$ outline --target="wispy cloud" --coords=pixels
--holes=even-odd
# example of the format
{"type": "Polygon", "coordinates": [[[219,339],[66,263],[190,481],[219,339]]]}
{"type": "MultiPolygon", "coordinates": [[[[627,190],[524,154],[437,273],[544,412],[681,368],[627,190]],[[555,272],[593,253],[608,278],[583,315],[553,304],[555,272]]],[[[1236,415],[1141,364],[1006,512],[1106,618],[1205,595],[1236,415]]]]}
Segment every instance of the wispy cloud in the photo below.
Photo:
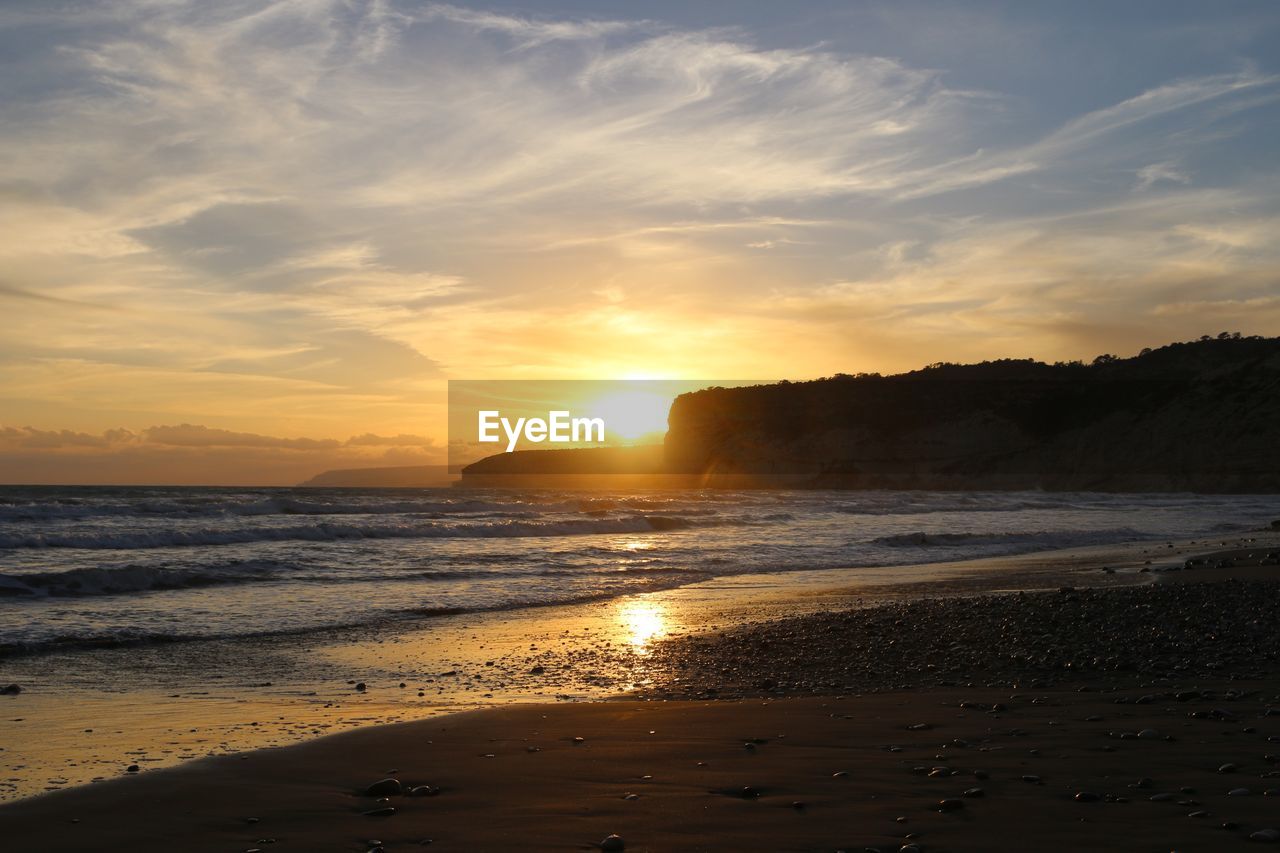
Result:
{"type": "Polygon", "coordinates": [[[1163,181],[1186,185],[1192,182],[1189,175],[1177,168],[1176,164],[1169,162],[1162,162],[1148,165],[1138,170],[1137,176],[1138,180],[1135,187],[1138,191],[1145,191],[1157,183],[1163,181]]]}
{"type": "MultiPolygon", "coordinates": [[[[267,3],[127,2],[88,4],[80,17],[34,3],[0,10],[0,33],[24,46],[0,80],[0,256],[8,331],[0,346],[0,404],[55,433],[57,413],[97,426],[198,422],[269,436],[301,424],[306,435],[434,434],[442,423],[443,376],[646,374],[807,375],[993,354],[1081,355],[1101,341],[1137,334],[1158,340],[1201,330],[1179,305],[1207,303],[1202,322],[1279,320],[1260,291],[1280,268],[1267,234],[1278,216],[1276,164],[1259,143],[1276,114],[1280,83],[1268,64],[1237,54],[1244,36],[1223,41],[1221,59],[1079,93],[1031,98],[1009,82],[908,58],[919,41],[857,49],[836,29],[811,43],[750,28],[694,28],[656,5],[640,20],[497,11],[481,5],[357,0],[281,0],[267,3]]],[[[945,34],[993,51],[988,12],[949,12],[945,34]]],[[[1059,62],[1065,87],[1075,59],[1011,51],[1008,61],[1059,62]]],[[[1155,33],[1140,49],[1183,50],[1185,41],[1155,33]]],[[[847,29],[858,10],[831,18],[847,29]]],[[[1051,28],[1024,24],[1021,38],[1051,28]]]]}

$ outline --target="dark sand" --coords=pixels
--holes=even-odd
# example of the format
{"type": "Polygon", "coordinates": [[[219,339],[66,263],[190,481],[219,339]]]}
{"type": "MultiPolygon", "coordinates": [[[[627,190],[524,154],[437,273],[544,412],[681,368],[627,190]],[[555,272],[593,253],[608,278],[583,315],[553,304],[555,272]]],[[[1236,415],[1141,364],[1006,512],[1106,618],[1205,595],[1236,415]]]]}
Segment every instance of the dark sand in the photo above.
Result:
{"type": "MultiPolygon", "coordinates": [[[[1261,551],[1244,550],[1159,576],[1161,583],[1005,595],[969,594],[814,613],[659,641],[645,655],[645,697],[593,703],[524,705],[358,730],[294,746],[200,760],[171,769],[142,771],[0,807],[0,839],[12,850],[421,850],[529,850],[593,850],[609,833],[619,833],[627,850],[895,851],[910,843],[922,850],[1226,850],[1251,847],[1280,824],[1280,570],[1261,551]],[[362,797],[363,788],[387,776],[440,788],[435,796],[362,797]],[[396,809],[389,817],[363,814],[383,806],[396,809]]],[[[529,652],[529,659],[554,669],[557,660],[529,652]]]]}
{"type": "Polygon", "coordinates": [[[1276,684],[1239,683],[1233,694],[1179,701],[1169,694],[953,689],[856,697],[663,703],[618,702],[505,708],[347,733],[300,746],[215,759],[28,800],[3,809],[3,836],[8,850],[360,851],[380,841],[386,850],[456,850],[583,850],[617,832],[631,851],[712,850],[894,850],[914,839],[922,850],[1224,850],[1246,845],[1249,833],[1280,824],[1280,766],[1269,752],[1280,752],[1280,716],[1264,716],[1276,684]],[[405,783],[439,786],[438,796],[390,796],[391,817],[364,816],[381,804],[359,791],[391,773],[405,783]],[[956,798],[962,807],[940,813],[940,801],[956,798]],[[1079,792],[1097,796],[1098,802],[1075,802],[1079,792]]]}

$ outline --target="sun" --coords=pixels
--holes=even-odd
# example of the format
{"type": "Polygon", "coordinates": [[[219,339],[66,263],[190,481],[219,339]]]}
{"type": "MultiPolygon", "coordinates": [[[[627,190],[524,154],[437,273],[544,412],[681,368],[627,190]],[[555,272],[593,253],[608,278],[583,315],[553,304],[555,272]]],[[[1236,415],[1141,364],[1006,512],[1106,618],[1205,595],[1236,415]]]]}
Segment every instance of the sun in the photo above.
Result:
{"type": "Polygon", "coordinates": [[[664,434],[667,429],[667,418],[671,402],[670,398],[652,391],[634,390],[613,392],[596,398],[589,406],[590,414],[602,418],[605,423],[606,436],[616,437],[626,441],[632,441],[651,436],[664,434]]]}

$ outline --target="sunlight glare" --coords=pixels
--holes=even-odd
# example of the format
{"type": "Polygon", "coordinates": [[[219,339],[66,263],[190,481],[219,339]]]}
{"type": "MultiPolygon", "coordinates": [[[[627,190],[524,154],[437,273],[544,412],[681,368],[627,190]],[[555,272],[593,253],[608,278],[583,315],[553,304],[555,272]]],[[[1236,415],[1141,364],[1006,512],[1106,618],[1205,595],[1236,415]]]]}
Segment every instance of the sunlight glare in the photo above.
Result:
{"type": "Polygon", "coordinates": [[[669,630],[665,609],[662,605],[653,602],[633,601],[621,602],[618,608],[618,622],[623,631],[625,639],[638,654],[647,654],[649,644],[654,640],[665,636],[669,630]]]}
{"type": "Polygon", "coordinates": [[[655,434],[660,435],[667,431],[667,418],[672,399],[650,391],[619,391],[598,397],[590,406],[591,414],[602,417],[606,424],[606,433],[631,441],[655,434]]]}

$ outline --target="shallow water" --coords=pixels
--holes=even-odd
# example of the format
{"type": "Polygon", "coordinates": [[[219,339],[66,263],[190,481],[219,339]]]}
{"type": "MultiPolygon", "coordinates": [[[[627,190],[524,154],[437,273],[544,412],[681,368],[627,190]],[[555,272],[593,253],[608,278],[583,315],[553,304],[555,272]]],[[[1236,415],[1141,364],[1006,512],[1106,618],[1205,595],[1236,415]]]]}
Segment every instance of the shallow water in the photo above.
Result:
{"type": "Polygon", "coordinates": [[[1256,528],[1280,516],[1280,499],[1274,496],[1125,495],[1056,493],[798,492],[669,491],[624,494],[448,490],[9,487],[0,489],[0,653],[12,655],[125,643],[309,632],[344,626],[370,626],[447,614],[602,599],[690,584],[721,576],[840,567],[906,566],[1096,544],[1204,536],[1256,528]]]}

